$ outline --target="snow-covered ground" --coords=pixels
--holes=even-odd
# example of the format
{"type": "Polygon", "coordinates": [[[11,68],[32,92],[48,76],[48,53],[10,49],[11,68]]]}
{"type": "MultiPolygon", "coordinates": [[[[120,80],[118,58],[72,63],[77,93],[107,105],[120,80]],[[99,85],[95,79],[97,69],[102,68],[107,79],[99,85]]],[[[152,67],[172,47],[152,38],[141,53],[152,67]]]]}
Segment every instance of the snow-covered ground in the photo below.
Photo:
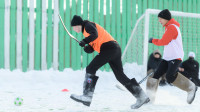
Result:
{"type": "MultiPolygon", "coordinates": [[[[115,85],[118,84],[112,72],[104,72],[98,71],[97,74],[100,77],[97,83],[94,96],[93,101],[90,107],[83,106],[82,104],[75,102],[69,98],[71,93],[82,94],[82,85],[84,78],[85,70],[74,71],[70,69],[66,69],[62,72],[52,70],[42,71],[31,71],[24,73],[19,70],[10,71],[8,70],[0,70],[0,112],[200,112],[200,93],[198,90],[194,101],[191,105],[187,104],[186,101],[187,94],[183,91],[172,86],[166,86],[158,88],[157,96],[155,104],[147,104],[136,110],[130,109],[130,106],[135,103],[135,99],[130,93],[126,91],[122,91],[116,88],[115,85]],[[14,100],[16,97],[20,97],[24,99],[23,106],[14,106],[14,100]],[[70,92],[62,92],[63,89],[68,89],[70,92]]],[[[139,82],[143,77],[135,74],[140,74],[141,69],[137,67],[129,65],[128,67],[124,67],[125,71],[129,78],[137,77],[136,78],[139,82]]],[[[145,91],[145,81],[141,85],[145,91]]]]}

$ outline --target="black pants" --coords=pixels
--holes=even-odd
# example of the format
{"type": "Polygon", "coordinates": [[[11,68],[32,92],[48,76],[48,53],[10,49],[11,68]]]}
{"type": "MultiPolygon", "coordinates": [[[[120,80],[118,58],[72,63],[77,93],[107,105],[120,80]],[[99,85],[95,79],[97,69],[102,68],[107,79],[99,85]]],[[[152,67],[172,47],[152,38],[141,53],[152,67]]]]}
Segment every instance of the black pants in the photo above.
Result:
{"type": "Polygon", "coordinates": [[[130,82],[130,79],[124,74],[122,66],[121,55],[121,49],[118,43],[114,41],[112,41],[102,44],[100,51],[100,52],[90,63],[87,67],[86,70],[86,72],[92,74],[96,74],[96,71],[105,64],[108,63],[109,63],[109,64],[113,71],[117,80],[122,84],[125,85],[130,82]]]}
{"type": "Polygon", "coordinates": [[[154,74],[153,78],[158,79],[164,74],[166,73],[166,78],[168,83],[173,83],[175,80],[177,76],[178,68],[181,62],[181,60],[178,60],[174,59],[176,60],[171,60],[169,61],[163,60],[159,65],[157,69],[154,74]]]}

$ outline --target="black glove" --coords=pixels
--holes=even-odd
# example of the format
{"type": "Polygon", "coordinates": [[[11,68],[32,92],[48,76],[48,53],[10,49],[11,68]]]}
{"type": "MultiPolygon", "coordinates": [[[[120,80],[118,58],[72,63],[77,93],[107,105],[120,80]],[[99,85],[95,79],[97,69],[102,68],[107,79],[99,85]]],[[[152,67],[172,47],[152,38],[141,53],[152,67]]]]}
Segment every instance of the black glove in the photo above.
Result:
{"type": "Polygon", "coordinates": [[[83,39],[81,42],[80,40],[79,46],[84,47],[86,43],[83,39]]]}
{"type": "Polygon", "coordinates": [[[87,53],[92,53],[94,50],[92,46],[89,45],[84,47],[84,51],[87,53]]]}
{"type": "Polygon", "coordinates": [[[150,38],[148,42],[151,43],[152,43],[153,38],[150,38]]]}

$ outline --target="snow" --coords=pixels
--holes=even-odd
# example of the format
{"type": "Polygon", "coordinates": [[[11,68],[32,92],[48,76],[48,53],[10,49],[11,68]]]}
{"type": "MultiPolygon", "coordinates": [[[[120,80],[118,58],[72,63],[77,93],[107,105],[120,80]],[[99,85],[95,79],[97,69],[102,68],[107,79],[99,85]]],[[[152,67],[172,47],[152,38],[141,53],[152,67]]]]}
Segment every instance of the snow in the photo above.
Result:
{"type": "MultiPolygon", "coordinates": [[[[82,90],[85,70],[74,71],[71,69],[65,69],[63,72],[55,71],[52,69],[44,71],[36,71],[22,72],[19,70],[10,71],[1,69],[0,72],[0,112],[91,112],[89,111],[96,112],[153,112],[200,112],[200,106],[199,108],[200,100],[200,92],[197,91],[195,100],[190,106],[186,101],[187,97],[187,93],[173,86],[169,86],[159,87],[156,97],[155,104],[147,104],[136,110],[130,109],[130,106],[135,103],[136,99],[127,91],[122,91],[115,87],[116,84],[119,84],[115,78],[113,72],[106,72],[98,71],[97,74],[99,77],[96,87],[92,103],[90,107],[87,107],[70,99],[70,94],[82,94],[82,90]],[[14,106],[14,99],[17,97],[21,97],[24,101],[22,106],[14,106]],[[70,92],[63,92],[62,89],[68,89],[70,92]]],[[[144,76],[139,75],[142,71],[141,67],[139,67],[133,64],[128,65],[124,66],[125,72],[128,76],[130,78],[136,77],[137,81],[140,81],[144,76]]],[[[141,87],[145,90],[145,86],[146,82],[141,83],[141,87]]]]}

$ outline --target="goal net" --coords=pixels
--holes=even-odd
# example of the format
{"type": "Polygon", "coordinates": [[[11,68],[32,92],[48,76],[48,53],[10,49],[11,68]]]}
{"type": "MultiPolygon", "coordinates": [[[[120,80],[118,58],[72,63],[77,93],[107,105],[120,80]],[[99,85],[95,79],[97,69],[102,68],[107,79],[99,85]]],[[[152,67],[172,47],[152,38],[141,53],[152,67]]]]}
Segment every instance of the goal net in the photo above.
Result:
{"type": "MultiPolygon", "coordinates": [[[[130,37],[126,47],[122,55],[122,61],[124,65],[128,64],[128,63],[137,65],[142,71],[142,72],[137,74],[143,75],[146,76],[147,66],[148,57],[154,50],[159,49],[162,55],[163,51],[163,46],[157,46],[152,44],[148,44],[148,41],[150,37],[154,37],[155,38],[160,39],[164,33],[164,28],[158,21],[158,16],[157,18],[158,13],[162,10],[151,9],[147,9],[146,11],[137,21],[130,37]]],[[[197,51],[200,51],[200,27],[197,26],[200,24],[200,14],[191,13],[187,13],[175,11],[170,11],[172,15],[172,19],[173,18],[180,23],[180,28],[182,35],[183,46],[184,52],[184,59],[188,59],[188,52],[192,51],[195,52],[197,61],[200,61],[200,53],[197,51]]]]}

